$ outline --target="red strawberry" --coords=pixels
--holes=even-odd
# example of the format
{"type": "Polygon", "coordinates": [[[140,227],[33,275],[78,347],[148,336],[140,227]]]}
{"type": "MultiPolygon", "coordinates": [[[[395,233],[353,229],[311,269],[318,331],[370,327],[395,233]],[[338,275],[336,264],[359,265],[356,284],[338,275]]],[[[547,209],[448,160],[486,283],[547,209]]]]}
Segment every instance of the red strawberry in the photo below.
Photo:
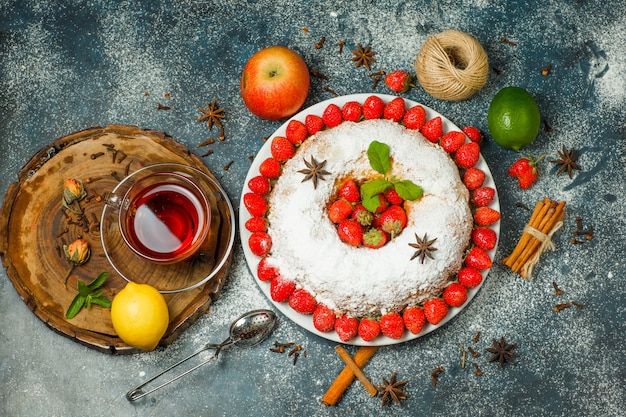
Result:
{"type": "Polygon", "coordinates": [[[271,249],[272,243],[271,236],[264,232],[255,232],[250,235],[248,242],[249,246],[252,253],[257,256],[262,257],[268,254],[271,249]]]}
{"type": "Polygon", "coordinates": [[[315,298],[308,291],[303,288],[296,288],[289,297],[288,302],[289,306],[296,311],[302,314],[313,314],[317,306],[317,302],[315,298]]]}
{"type": "Polygon", "coordinates": [[[340,189],[338,194],[349,202],[353,203],[357,203],[361,200],[360,191],[358,186],[354,180],[349,180],[344,183],[340,189]]]}
{"type": "Polygon", "coordinates": [[[363,340],[368,342],[373,340],[378,337],[381,331],[379,322],[377,320],[370,318],[363,318],[359,323],[358,330],[358,334],[363,340]]]}
{"type": "Polygon", "coordinates": [[[531,187],[538,177],[537,163],[547,155],[543,154],[535,160],[530,156],[525,158],[521,158],[514,162],[508,170],[508,175],[517,178],[520,188],[527,189],[531,187]]]}
{"type": "Polygon", "coordinates": [[[397,191],[393,188],[390,188],[384,192],[384,196],[389,203],[393,205],[401,205],[404,201],[404,199],[398,195],[397,191]]]}
{"type": "Polygon", "coordinates": [[[267,220],[263,217],[252,217],[245,222],[245,227],[248,231],[253,232],[266,232],[268,228],[268,224],[267,220]]]}
{"type": "Polygon", "coordinates": [[[456,282],[452,282],[446,287],[443,292],[443,297],[445,301],[449,306],[454,307],[459,307],[463,305],[467,301],[468,295],[467,288],[461,284],[456,282]]]}
{"type": "Polygon", "coordinates": [[[280,162],[276,159],[272,158],[268,158],[260,164],[259,169],[260,174],[270,179],[276,178],[280,175],[281,167],[280,162]]]}
{"type": "Polygon", "coordinates": [[[477,189],[483,185],[485,178],[485,173],[481,170],[475,167],[471,167],[465,171],[463,178],[463,182],[467,188],[471,191],[477,189]]]}
{"type": "Polygon", "coordinates": [[[310,135],[312,135],[320,131],[324,127],[324,123],[322,118],[316,115],[307,115],[305,119],[305,125],[307,130],[310,135]]]}
{"type": "Polygon", "coordinates": [[[430,324],[436,325],[444,319],[448,312],[448,307],[446,303],[443,299],[439,298],[435,298],[429,300],[424,303],[423,309],[425,317],[430,324]]]}
{"type": "Polygon", "coordinates": [[[404,310],[403,314],[403,318],[405,326],[412,334],[418,334],[422,329],[426,321],[423,309],[418,307],[409,307],[404,310]]]}
{"type": "Polygon", "coordinates": [[[470,249],[465,258],[465,265],[471,267],[475,268],[479,270],[485,270],[491,268],[492,264],[491,259],[486,251],[480,248],[475,246],[470,249]]]}
{"type": "Polygon", "coordinates": [[[425,138],[431,142],[438,143],[443,133],[442,121],[440,116],[436,116],[438,117],[433,118],[428,121],[421,127],[420,131],[425,138]]]}
{"type": "Polygon", "coordinates": [[[366,209],[362,204],[357,204],[354,208],[352,213],[351,218],[356,221],[363,226],[371,226],[373,219],[373,214],[366,209]]]}
{"type": "Polygon", "coordinates": [[[387,74],[384,79],[386,85],[394,92],[403,93],[407,92],[410,88],[414,86],[412,83],[412,76],[407,72],[403,70],[396,70],[387,74]]]}
{"type": "Polygon", "coordinates": [[[405,211],[402,207],[398,206],[391,206],[382,213],[380,219],[382,230],[390,234],[392,239],[396,236],[406,227],[407,221],[407,216],[405,211]]]}
{"type": "Polygon", "coordinates": [[[417,105],[407,110],[403,118],[403,122],[406,128],[413,130],[418,130],[422,128],[426,121],[426,112],[422,106],[417,105]]]}
{"type": "Polygon", "coordinates": [[[374,96],[370,96],[364,101],[362,110],[363,112],[363,116],[367,119],[380,119],[383,115],[385,105],[383,101],[380,97],[372,95],[374,96]]]}
{"type": "Polygon", "coordinates": [[[536,180],[538,176],[538,174],[524,174],[517,177],[518,181],[518,184],[521,189],[527,189],[531,187],[534,183],[536,180]]]}
{"type": "Polygon", "coordinates": [[[480,154],[480,148],[478,144],[474,142],[469,142],[462,145],[457,151],[455,157],[456,162],[460,167],[465,168],[470,168],[474,166],[479,160],[480,154]]]}
{"type": "Polygon", "coordinates": [[[285,278],[279,275],[273,279],[270,284],[270,295],[273,301],[278,302],[282,302],[287,301],[295,289],[296,286],[294,282],[285,278]]]}
{"type": "Polygon", "coordinates": [[[272,140],[270,149],[272,156],[279,161],[283,162],[291,158],[295,153],[295,148],[293,143],[289,141],[286,137],[280,136],[275,136],[272,140]]]}
{"type": "Polygon", "coordinates": [[[332,203],[328,210],[328,214],[329,218],[332,222],[337,224],[351,216],[352,210],[352,206],[349,202],[341,198],[332,203]]]}
{"type": "Polygon", "coordinates": [[[280,275],[278,268],[277,268],[271,264],[270,258],[266,256],[262,258],[258,265],[257,270],[257,275],[260,281],[271,281],[275,278],[280,275]]]}
{"type": "Polygon", "coordinates": [[[349,245],[357,247],[361,245],[363,237],[363,229],[361,225],[355,221],[350,219],[347,219],[340,222],[338,228],[338,234],[341,240],[349,245]]]}
{"type": "Polygon", "coordinates": [[[308,131],[306,126],[301,122],[297,120],[293,119],[288,124],[286,128],[286,136],[289,141],[295,145],[301,144],[308,135],[308,131]]]}
{"type": "Polygon", "coordinates": [[[385,119],[389,119],[398,122],[402,119],[405,113],[405,104],[404,99],[400,97],[397,97],[385,105],[383,113],[385,119]]]}
{"type": "Polygon", "coordinates": [[[381,332],[386,336],[395,339],[401,338],[404,332],[405,328],[404,321],[402,317],[399,313],[395,312],[391,312],[386,314],[382,316],[380,320],[380,324],[381,332]]]}
{"type": "Polygon", "coordinates": [[[335,323],[335,330],[340,339],[344,342],[348,342],[357,335],[359,322],[356,318],[355,318],[345,314],[341,316],[336,318],[335,323]]]}
{"type": "Polygon", "coordinates": [[[489,226],[497,222],[500,218],[500,213],[492,208],[486,207],[479,207],[474,214],[474,219],[476,223],[480,226],[489,226]]]}
{"type": "Polygon", "coordinates": [[[382,213],[389,207],[389,203],[388,202],[385,198],[383,194],[378,194],[379,200],[379,204],[375,211],[375,213],[382,213]]]}
{"type": "Polygon", "coordinates": [[[462,130],[468,137],[472,142],[480,143],[482,139],[482,136],[480,132],[476,127],[472,126],[466,126],[462,128],[462,130]]]}
{"type": "Polygon", "coordinates": [[[444,150],[449,153],[453,153],[457,151],[464,144],[466,139],[465,135],[461,132],[457,131],[450,131],[444,135],[441,139],[441,145],[444,150]]]}
{"type": "Polygon", "coordinates": [[[323,113],[322,118],[324,125],[330,128],[334,127],[338,125],[343,121],[342,116],[342,112],[340,108],[335,104],[329,104],[326,108],[323,113]]]}
{"type": "Polygon", "coordinates": [[[323,304],[319,303],[316,307],[312,318],[314,327],[321,332],[328,332],[334,329],[335,324],[336,316],[333,310],[323,304]]]}
{"type": "Polygon", "coordinates": [[[267,211],[268,207],[267,202],[264,197],[254,193],[249,192],[245,193],[243,197],[244,205],[250,214],[254,217],[260,217],[264,216],[267,211]]]}
{"type": "Polygon", "coordinates": [[[262,175],[259,175],[252,178],[248,181],[248,186],[251,191],[256,194],[263,195],[267,194],[270,189],[270,182],[268,178],[262,175]]]}
{"type": "Polygon", "coordinates": [[[485,250],[490,250],[494,248],[496,244],[497,240],[497,236],[495,231],[490,228],[482,227],[478,227],[473,230],[471,235],[472,241],[475,245],[485,250]]]}
{"type": "Polygon", "coordinates": [[[388,239],[388,235],[383,231],[379,229],[373,228],[366,232],[363,236],[363,245],[368,248],[377,249],[383,246],[387,243],[388,239]]]}
{"type": "Polygon", "coordinates": [[[468,288],[473,288],[481,284],[483,278],[481,272],[475,268],[466,266],[461,269],[458,273],[458,282],[468,288]]]}
{"type": "Polygon", "coordinates": [[[342,111],[342,115],[343,119],[347,121],[358,122],[362,115],[362,109],[361,104],[355,101],[349,101],[344,104],[342,111]]]}
{"type": "Polygon", "coordinates": [[[492,201],[495,195],[495,189],[491,187],[481,187],[473,191],[472,196],[472,200],[475,205],[479,207],[484,207],[489,205],[492,201]]]}

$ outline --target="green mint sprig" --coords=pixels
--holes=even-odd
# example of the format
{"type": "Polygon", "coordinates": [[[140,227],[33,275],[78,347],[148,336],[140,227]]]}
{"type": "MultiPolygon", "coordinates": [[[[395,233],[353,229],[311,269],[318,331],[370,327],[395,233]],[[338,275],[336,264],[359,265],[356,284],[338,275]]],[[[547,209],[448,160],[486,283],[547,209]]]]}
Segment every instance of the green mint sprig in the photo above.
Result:
{"type": "Polygon", "coordinates": [[[389,189],[394,188],[400,197],[406,200],[412,201],[420,198],[423,194],[423,189],[409,180],[398,180],[393,175],[390,179],[387,175],[391,168],[390,149],[388,145],[377,141],[372,141],[368,148],[367,153],[370,165],[373,169],[384,176],[383,178],[377,178],[364,182],[361,187],[362,199],[362,203],[369,212],[375,212],[380,204],[378,194],[383,193],[389,189]]]}
{"type": "Polygon", "coordinates": [[[71,303],[65,315],[66,319],[72,319],[81,311],[83,307],[88,308],[93,304],[100,305],[101,307],[108,308],[111,306],[111,300],[103,296],[102,297],[103,290],[98,290],[104,283],[108,275],[108,272],[102,272],[98,277],[88,284],[85,284],[82,280],[78,280],[78,293],[71,303]]]}

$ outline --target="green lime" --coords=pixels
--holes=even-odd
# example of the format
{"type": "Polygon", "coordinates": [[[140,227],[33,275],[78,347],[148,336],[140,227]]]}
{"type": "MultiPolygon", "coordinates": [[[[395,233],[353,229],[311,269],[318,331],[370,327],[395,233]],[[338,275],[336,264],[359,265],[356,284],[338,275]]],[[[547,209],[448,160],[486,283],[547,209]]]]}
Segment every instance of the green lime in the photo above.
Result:
{"type": "Polygon", "coordinates": [[[490,104],[488,111],[488,127],[491,134],[496,143],[505,148],[509,149],[518,150],[530,144],[535,140],[540,128],[540,114],[539,109],[533,97],[525,89],[513,86],[509,86],[502,89],[495,95],[490,104]]]}

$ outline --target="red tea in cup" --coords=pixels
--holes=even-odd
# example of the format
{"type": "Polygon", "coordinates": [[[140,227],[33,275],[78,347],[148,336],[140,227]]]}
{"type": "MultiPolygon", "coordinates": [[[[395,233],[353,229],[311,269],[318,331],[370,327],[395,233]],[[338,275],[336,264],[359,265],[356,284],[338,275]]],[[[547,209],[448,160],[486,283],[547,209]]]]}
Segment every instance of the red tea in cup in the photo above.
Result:
{"type": "Polygon", "coordinates": [[[208,201],[202,190],[190,179],[183,175],[173,172],[158,172],[142,178],[132,185],[125,197],[124,207],[120,212],[120,224],[123,237],[130,248],[139,255],[154,262],[171,263],[182,261],[193,255],[205,240],[209,229],[210,209],[208,201]]]}

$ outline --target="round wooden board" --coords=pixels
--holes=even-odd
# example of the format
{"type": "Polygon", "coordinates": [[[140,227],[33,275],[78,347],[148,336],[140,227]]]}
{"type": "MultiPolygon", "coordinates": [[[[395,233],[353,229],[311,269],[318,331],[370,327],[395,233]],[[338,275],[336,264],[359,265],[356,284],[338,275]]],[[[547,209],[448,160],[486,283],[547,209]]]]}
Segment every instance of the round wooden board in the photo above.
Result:
{"type": "MultiPolygon", "coordinates": [[[[60,138],[34,156],[18,174],[18,182],[11,184],[4,199],[0,215],[0,255],[8,276],[19,294],[31,311],[52,329],[61,334],[94,349],[113,354],[141,352],[117,338],[110,319],[110,310],[96,305],[84,309],[73,319],[65,320],[65,312],[77,293],[77,281],[90,282],[102,272],[108,272],[108,278],[103,287],[105,296],[111,298],[128,283],[109,264],[101,244],[99,223],[104,205],[102,197],[112,190],[124,176],[144,166],[164,162],[182,163],[196,168],[215,178],[201,160],[186,148],[162,132],[143,130],[133,126],[110,125],[106,127],[95,127],[60,138]],[[77,217],[62,207],[64,183],[69,178],[81,180],[88,195],[80,204],[89,225],[80,225],[77,217]],[[63,280],[71,265],[64,256],[63,246],[81,237],[86,238],[91,249],[91,256],[88,262],[73,269],[65,286],[63,280]]],[[[208,311],[211,302],[218,297],[225,283],[232,257],[229,252],[228,260],[210,281],[192,290],[164,295],[170,311],[170,325],[159,345],[168,345],[199,317],[208,311]]],[[[224,226],[219,229],[221,242],[228,242],[231,228],[224,226]]],[[[228,212],[222,214],[222,224],[231,225],[234,220],[228,212]]]]}

